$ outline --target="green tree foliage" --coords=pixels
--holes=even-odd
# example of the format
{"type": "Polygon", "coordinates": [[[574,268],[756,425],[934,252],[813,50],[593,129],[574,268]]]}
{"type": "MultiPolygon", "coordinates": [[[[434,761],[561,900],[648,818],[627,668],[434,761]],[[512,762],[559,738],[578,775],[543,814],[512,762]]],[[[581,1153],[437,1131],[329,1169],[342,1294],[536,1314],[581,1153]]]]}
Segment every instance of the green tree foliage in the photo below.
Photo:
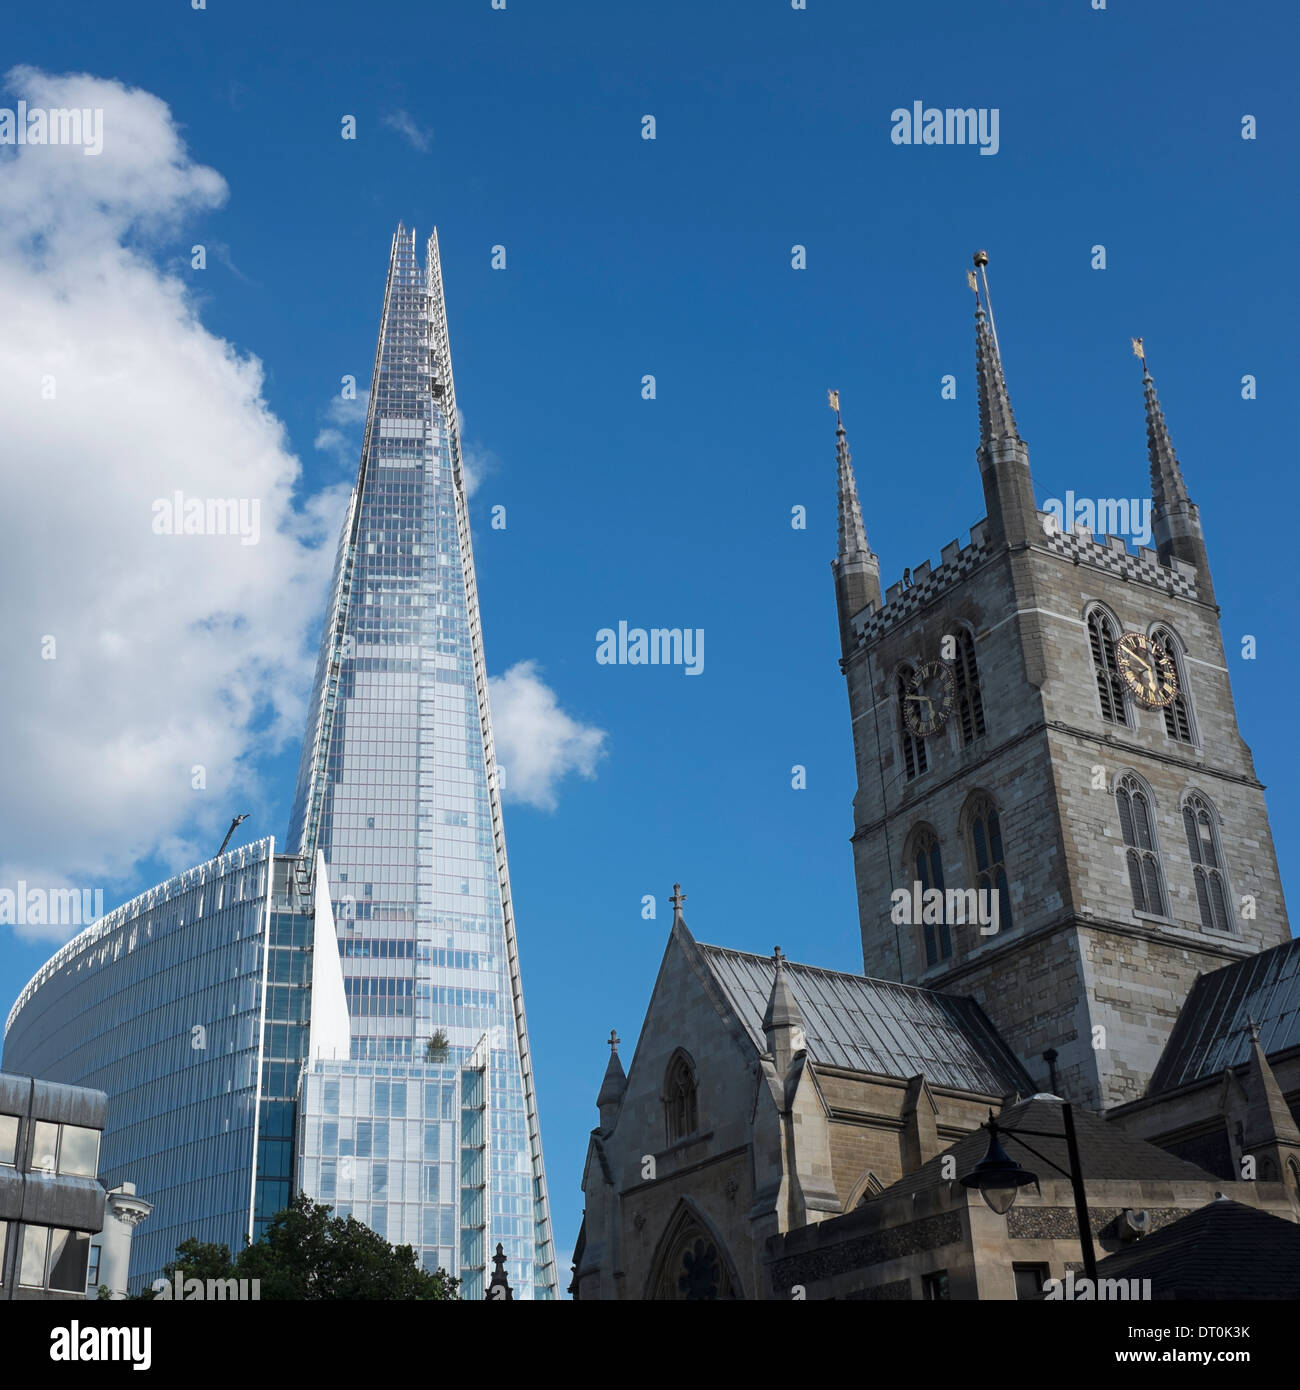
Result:
{"type": "MultiPolygon", "coordinates": [[[[421,1269],[411,1245],[395,1247],[356,1219],[332,1216],[333,1207],[315,1203],[301,1192],[273,1219],[262,1239],[231,1257],[228,1247],[188,1239],[177,1248],[177,1258],[164,1268],[169,1284],[178,1270],[184,1279],[258,1279],[261,1300],[394,1300],[457,1301],[460,1281],[441,1269],[433,1273],[421,1269]]],[[[136,1297],[152,1300],[157,1296],[151,1288],[136,1297]]]]}

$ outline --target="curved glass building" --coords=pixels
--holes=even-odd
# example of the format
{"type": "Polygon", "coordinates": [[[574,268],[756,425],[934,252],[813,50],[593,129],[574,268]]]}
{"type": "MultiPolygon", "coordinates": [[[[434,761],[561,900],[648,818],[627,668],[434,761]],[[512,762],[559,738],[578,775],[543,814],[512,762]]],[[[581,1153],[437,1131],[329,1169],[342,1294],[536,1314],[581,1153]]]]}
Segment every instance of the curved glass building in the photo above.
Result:
{"type": "Polygon", "coordinates": [[[157,1277],[185,1238],[226,1244],[236,1252],[291,1196],[295,1153],[295,1100],[304,1060],[348,1055],[348,1027],[328,892],[309,899],[300,892],[301,864],[293,857],[277,857],[269,837],[179,874],[106,915],[66,944],[27,984],[9,1013],[5,1029],[4,1070],[101,1090],[109,1097],[98,1172],[110,1188],[128,1180],[153,1204],[153,1213],[134,1235],[130,1286],[135,1289],[157,1277]]]}

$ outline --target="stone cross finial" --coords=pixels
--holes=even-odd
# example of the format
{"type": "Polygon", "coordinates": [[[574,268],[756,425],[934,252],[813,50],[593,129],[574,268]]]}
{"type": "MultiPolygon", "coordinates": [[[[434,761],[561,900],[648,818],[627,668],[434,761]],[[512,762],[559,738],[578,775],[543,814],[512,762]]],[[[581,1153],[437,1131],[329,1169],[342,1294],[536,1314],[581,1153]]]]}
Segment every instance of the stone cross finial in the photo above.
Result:
{"type": "Polygon", "coordinates": [[[612,1052],[616,1054],[621,1040],[617,1034],[616,1030],[612,1030],[608,1041],[612,1052]]]}
{"type": "Polygon", "coordinates": [[[677,883],[673,885],[674,891],[669,900],[673,906],[676,915],[680,915],[682,905],[686,899],[686,894],[681,891],[681,885],[677,883]]]}
{"type": "Polygon", "coordinates": [[[1248,1027],[1253,1040],[1258,1042],[1260,1034],[1260,1027],[1253,1017],[1248,1015],[1248,1027]]]}

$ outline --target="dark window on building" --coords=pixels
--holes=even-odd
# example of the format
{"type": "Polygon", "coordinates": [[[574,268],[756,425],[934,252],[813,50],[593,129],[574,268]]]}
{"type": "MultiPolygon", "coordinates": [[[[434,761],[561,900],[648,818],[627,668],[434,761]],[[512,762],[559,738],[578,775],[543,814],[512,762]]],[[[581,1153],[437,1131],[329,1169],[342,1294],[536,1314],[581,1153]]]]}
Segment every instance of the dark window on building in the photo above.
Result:
{"type": "Polygon", "coordinates": [[[98,1289],[99,1282],[101,1251],[101,1246],[92,1243],[90,1250],[90,1258],[87,1279],[87,1289],[98,1289]]]}
{"type": "Polygon", "coordinates": [[[1012,925],[1012,910],[999,814],[991,798],[982,795],[972,804],[969,814],[971,848],[975,870],[975,886],[978,891],[996,891],[998,895],[998,930],[1009,930],[1012,925]]]}
{"type": "Polygon", "coordinates": [[[1159,916],[1165,915],[1165,894],[1150,794],[1134,776],[1127,775],[1119,779],[1116,788],[1116,796],[1124,844],[1126,848],[1126,860],[1134,909],[1159,916]]]}
{"type": "Polygon", "coordinates": [[[23,1286],[84,1295],[86,1290],[90,1243],[90,1236],[86,1233],[57,1228],[28,1225],[24,1229],[18,1282],[23,1286]]]}
{"type": "Polygon", "coordinates": [[[1153,641],[1166,651],[1174,665],[1178,687],[1178,692],[1170,703],[1162,708],[1167,737],[1191,745],[1195,741],[1186,674],[1186,667],[1177,641],[1168,629],[1158,628],[1151,635],[1153,641]]]}
{"type": "Polygon", "coordinates": [[[910,731],[906,722],[908,687],[914,673],[913,668],[905,666],[898,672],[898,714],[901,732],[904,767],[907,779],[912,779],[928,770],[928,754],[925,741],[914,736],[910,731]]]}
{"type": "Polygon", "coordinates": [[[683,1055],[678,1054],[671,1063],[666,1077],[664,1098],[666,1121],[667,1142],[672,1144],[695,1132],[698,1126],[698,1110],[697,1089],[694,1074],[689,1062],[683,1055]]]}
{"type": "Polygon", "coordinates": [[[961,629],[954,671],[957,704],[963,745],[968,745],[986,732],[984,713],[973,637],[968,630],[961,629]]]}
{"type": "Polygon", "coordinates": [[[1183,809],[1184,824],[1193,871],[1197,902],[1203,929],[1232,930],[1232,919],[1228,907],[1228,892],[1223,870],[1222,855],[1217,828],[1217,815],[1208,801],[1198,793],[1192,793],[1186,800],[1183,809]]]}
{"type": "Polygon", "coordinates": [[[1101,610],[1094,610],[1088,616],[1087,625],[1102,715],[1108,722],[1127,725],[1128,721],[1118,666],[1114,623],[1101,610]]]}
{"type": "MultiPolygon", "coordinates": [[[[938,841],[933,831],[926,827],[916,836],[913,863],[916,879],[921,885],[922,894],[931,889],[943,892],[944,886],[941,853],[938,841]]],[[[927,966],[951,958],[952,950],[950,929],[941,910],[939,923],[923,922],[927,966]]]]}
{"type": "Polygon", "coordinates": [[[947,1270],[927,1274],[922,1276],[922,1285],[923,1297],[925,1301],[950,1301],[948,1274],[947,1270]]]}
{"type": "Polygon", "coordinates": [[[1049,1266],[1042,1264],[1015,1264],[1013,1268],[1017,1300],[1033,1299],[1041,1295],[1046,1281],[1049,1276],[1049,1266]]]}

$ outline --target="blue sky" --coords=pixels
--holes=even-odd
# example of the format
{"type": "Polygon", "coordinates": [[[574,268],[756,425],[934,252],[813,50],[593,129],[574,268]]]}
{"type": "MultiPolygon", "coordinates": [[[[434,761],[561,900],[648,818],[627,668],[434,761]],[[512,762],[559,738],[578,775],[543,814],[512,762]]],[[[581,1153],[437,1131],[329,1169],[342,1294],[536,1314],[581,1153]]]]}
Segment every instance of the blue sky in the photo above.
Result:
{"type": "MultiPolygon", "coordinates": [[[[1140,372],[1128,336],[1141,333],[1207,538],[1241,725],[1267,792],[1285,885],[1297,874],[1293,704],[1297,595],[1288,526],[1298,504],[1295,459],[1295,10],[1281,4],[1031,0],[888,7],[841,0],[677,0],[638,8],[568,0],[291,7],[221,1],[105,7],[87,2],[8,16],[4,63],[114,80],[165,102],[193,163],[218,171],[227,196],[199,198],[159,225],[127,220],[121,238],[131,253],[179,283],[202,330],[261,363],[264,400],[301,468],[294,504],[351,481],[356,458],[315,447],[343,374],[368,380],[392,228],[439,225],[457,384],[468,444],[487,467],[471,504],[489,668],[533,660],[568,715],[608,734],[595,777],[560,781],[554,810],[509,806],[507,830],[557,1244],[570,1250],[581,1212],[580,1173],[611,1026],[635,1038],[671,920],[666,894],[679,879],[699,938],[850,970],[861,967],[850,856],[852,759],[829,566],[834,550],[834,435],[825,388],[840,389],[869,533],[887,583],[939,550],[983,514],[976,464],[970,253],[985,246],[1007,376],[1040,496],[1142,496],[1147,478],[1140,372]],[[597,665],[595,631],[619,623],[705,629],[705,673],[597,665]],[[999,109],[999,152],[892,144],[890,112],[914,103],[999,109]],[[209,247],[208,269],[188,269],[193,243],[209,247]],[[1243,633],[1257,637],[1257,660],[1235,656],[1243,633]],[[791,765],[807,767],[807,790],[791,790],[791,765]],[[957,376],[957,400],[940,399],[943,375],[957,376]],[[644,894],[658,895],[659,917],[642,920],[644,894]],[[508,509],[504,532],[487,527],[496,504],[508,509]],[[339,138],[345,114],[357,117],[358,139],[339,138]]],[[[41,864],[113,865],[109,906],[156,882],[191,838],[214,851],[230,813],[251,810],[240,837],[283,836],[298,749],[267,703],[224,743],[237,765],[226,800],[87,859],[51,840],[41,864]]],[[[5,936],[0,993],[10,1000],[51,947],[5,936]]],[[[319,631],[320,589],[306,626],[279,634],[298,696],[319,631]]],[[[92,797],[106,823],[138,816],[107,780],[92,797]]],[[[45,570],[21,574],[11,613],[42,600],[45,570]]],[[[30,774],[13,803],[43,795],[30,774]]]]}

